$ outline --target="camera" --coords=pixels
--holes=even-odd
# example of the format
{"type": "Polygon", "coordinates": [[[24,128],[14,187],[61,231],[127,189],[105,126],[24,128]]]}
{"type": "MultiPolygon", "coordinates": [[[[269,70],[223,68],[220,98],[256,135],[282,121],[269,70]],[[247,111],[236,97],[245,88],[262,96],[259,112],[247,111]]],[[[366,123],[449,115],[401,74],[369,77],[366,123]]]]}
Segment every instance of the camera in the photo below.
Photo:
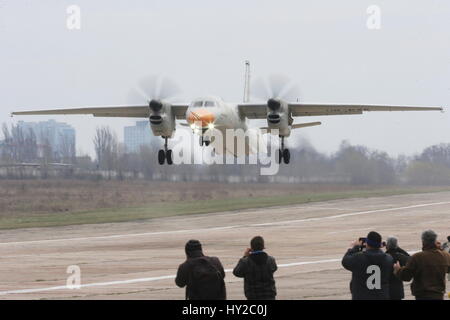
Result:
{"type": "MultiPolygon", "coordinates": [[[[360,245],[361,249],[362,249],[366,248],[367,238],[363,237],[361,237],[357,240],[360,242],[361,242],[361,247],[360,245]]],[[[382,248],[386,247],[386,243],[384,240],[381,245],[381,249],[382,248]]]]}

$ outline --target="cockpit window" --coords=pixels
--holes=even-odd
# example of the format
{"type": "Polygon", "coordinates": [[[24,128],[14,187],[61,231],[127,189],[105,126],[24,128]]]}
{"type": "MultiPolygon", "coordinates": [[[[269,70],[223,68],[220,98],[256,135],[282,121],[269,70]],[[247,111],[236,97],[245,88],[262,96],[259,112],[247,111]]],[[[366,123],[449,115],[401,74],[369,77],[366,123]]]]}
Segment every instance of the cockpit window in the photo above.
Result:
{"type": "Polygon", "coordinates": [[[195,101],[193,105],[195,107],[201,107],[203,105],[203,101],[195,101]]]}
{"type": "Polygon", "coordinates": [[[215,106],[215,102],[213,101],[206,101],[205,103],[205,107],[211,107],[215,106]]]}

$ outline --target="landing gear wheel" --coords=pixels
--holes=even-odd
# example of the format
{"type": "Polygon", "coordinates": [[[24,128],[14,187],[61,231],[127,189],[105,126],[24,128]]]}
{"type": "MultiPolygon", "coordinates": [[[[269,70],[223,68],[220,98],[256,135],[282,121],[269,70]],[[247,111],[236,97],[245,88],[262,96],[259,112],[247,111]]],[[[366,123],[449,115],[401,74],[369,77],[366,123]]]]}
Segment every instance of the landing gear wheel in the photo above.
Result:
{"type": "Polygon", "coordinates": [[[284,149],[283,152],[283,160],[285,164],[289,164],[290,160],[290,153],[289,149],[284,149]]]}
{"type": "Polygon", "coordinates": [[[173,155],[172,150],[167,150],[166,155],[167,164],[170,165],[174,164],[173,163],[172,155],[172,153],[173,155]]]}
{"type": "Polygon", "coordinates": [[[277,165],[278,164],[280,164],[282,160],[283,156],[283,154],[281,150],[282,149],[278,149],[278,153],[277,151],[278,154],[276,158],[277,165]]]}
{"type": "Polygon", "coordinates": [[[279,152],[279,156],[277,160],[278,164],[280,164],[282,159],[285,164],[289,164],[290,160],[290,152],[288,148],[285,148],[284,138],[285,138],[284,136],[280,136],[280,146],[281,148],[277,151],[279,152]]]}
{"type": "Polygon", "coordinates": [[[211,142],[209,139],[209,136],[208,139],[204,139],[206,138],[202,136],[199,137],[199,142],[200,146],[209,146],[211,142]]]}
{"type": "Polygon", "coordinates": [[[161,165],[163,165],[165,161],[166,157],[166,154],[164,150],[159,150],[158,155],[158,163],[161,165]]]}

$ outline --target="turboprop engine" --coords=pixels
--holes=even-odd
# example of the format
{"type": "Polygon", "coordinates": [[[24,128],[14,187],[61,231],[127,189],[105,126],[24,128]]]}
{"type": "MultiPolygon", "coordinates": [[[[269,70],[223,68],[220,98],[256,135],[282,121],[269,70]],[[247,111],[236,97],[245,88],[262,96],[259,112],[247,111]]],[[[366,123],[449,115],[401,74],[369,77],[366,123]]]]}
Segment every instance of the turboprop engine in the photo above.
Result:
{"type": "Polygon", "coordinates": [[[150,114],[149,119],[152,132],[155,136],[172,137],[175,131],[175,117],[172,112],[170,103],[163,102],[160,100],[152,99],[149,104],[150,114]]]}
{"type": "Polygon", "coordinates": [[[272,130],[273,129],[278,129],[280,136],[289,136],[291,131],[290,125],[291,125],[293,120],[289,112],[289,107],[287,103],[279,99],[270,98],[267,102],[267,120],[268,128],[272,130]]]}

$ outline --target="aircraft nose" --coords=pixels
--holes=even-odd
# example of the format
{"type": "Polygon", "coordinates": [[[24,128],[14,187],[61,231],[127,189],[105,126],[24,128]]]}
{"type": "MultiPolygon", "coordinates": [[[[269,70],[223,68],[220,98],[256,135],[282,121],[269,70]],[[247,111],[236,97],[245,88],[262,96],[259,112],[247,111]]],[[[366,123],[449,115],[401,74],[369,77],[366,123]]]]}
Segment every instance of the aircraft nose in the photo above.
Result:
{"type": "Polygon", "coordinates": [[[189,112],[188,116],[187,121],[190,124],[200,124],[202,128],[208,128],[209,124],[214,123],[215,119],[215,115],[210,111],[205,109],[197,109],[189,112]]]}

